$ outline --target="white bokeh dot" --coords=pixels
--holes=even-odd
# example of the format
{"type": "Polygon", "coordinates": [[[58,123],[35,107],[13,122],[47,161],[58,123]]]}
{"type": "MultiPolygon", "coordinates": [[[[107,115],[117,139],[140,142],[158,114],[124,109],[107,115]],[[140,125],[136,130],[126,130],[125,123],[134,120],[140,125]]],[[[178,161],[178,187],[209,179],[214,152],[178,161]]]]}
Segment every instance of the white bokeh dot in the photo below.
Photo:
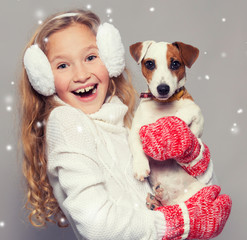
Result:
{"type": "Polygon", "coordinates": [[[112,9],[111,8],[107,8],[109,9],[106,9],[106,12],[108,15],[112,13],[112,9]]]}
{"type": "Polygon", "coordinates": [[[242,114],[243,113],[243,109],[241,108],[240,107],[237,111],[238,114],[242,114]]]}
{"type": "Polygon", "coordinates": [[[238,134],[240,130],[237,124],[238,123],[233,123],[233,126],[231,128],[231,132],[233,135],[237,135],[238,134]]]}
{"type": "Polygon", "coordinates": [[[44,11],[40,9],[38,9],[37,11],[36,9],[35,16],[39,19],[44,17],[44,11]]]}
{"type": "Polygon", "coordinates": [[[226,22],[226,18],[222,18],[222,20],[221,18],[222,22],[226,22]]]}
{"type": "Polygon", "coordinates": [[[38,23],[40,25],[44,22],[41,20],[39,20],[38,23]]]}
{"type": "Polygon", "coordinates": [[[12,107],[11,106],[7,106],[6,109],[9,113],[10,112],[12,111],[12,107]]]}
{"type": "Polygon", "coordinates": [[[13,102],[13,97],[11,95],[7,95],[5,98],[5,103],[9,104],[13,102]]]}
{"type": "Polygon", "coordinates": [[[210,76],[209,75],[205,75],[205,79],[208,80],[210,79],[210,76]]]}
{"type": "Polygon", "coordinates": [[[112,23],[113,21],[112,17],[111,19],[110,17],[109,22],[112,23]]]}
{"type": "Polygon", "coordinates": [[[0,227],[4,227],[5,225],[5,224],[2,220],[0,223],[0,227]]]}
{"type": "Polygon", "coordinates": [[[86,7],[87,9],[91,9],[92,7],[92,5],[88,4],[86,7]]]}
{"type": "Polygon", "coordinates": [[[227,56],[226,52],[222,52],[221,55],[222,58],[226,58],[227,56]]]}
{"type": "Polygon", "coordinates": [[[155,8],[154,7],[150,7],[149,11],[152,12],[156,11],[155,10],[155,8]]]}
{"type": "Polygon", "coordinates": [[[11,83],[11,85],[14,85],[15,84],[13,80],[11,83]]]}
{"type": "Polygon", "coordinates": [[[7,145],[6,148],[7,151],[11,151],[12,150],[12,146],[11,145],[7,145]]]}
{"type": "Polygon", "coordinates": [[[42,123],[38,121],[36,124],[37,127],[40,128],[41,128],[43,124],[42,123]]]}

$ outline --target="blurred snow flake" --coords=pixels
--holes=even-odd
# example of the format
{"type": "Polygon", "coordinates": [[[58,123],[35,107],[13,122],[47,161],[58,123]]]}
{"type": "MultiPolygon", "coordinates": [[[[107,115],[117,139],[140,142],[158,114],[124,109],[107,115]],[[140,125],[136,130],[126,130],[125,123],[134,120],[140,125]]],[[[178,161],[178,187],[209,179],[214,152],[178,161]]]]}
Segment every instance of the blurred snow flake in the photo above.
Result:
{"type": "Polygon", "coordinates": [[[5,103],[9,104],[13,102],[13,97],[11,95],[7,95],[5,98],[5,103]]]}
{"type": "Polygon", "coordinates": [[[0,227],[4,227],[5,225],[5,224],[2,220],[0,223],[0,227]]]}
{"type": "Polygon", "coordinates": [[[92,7],[89,3],[86,7],[87,9],[91,9],[92,7]]]}
{"type": "Polygon", "coordinates": [[[38,121],[36,124],[37,127],[40,128],[41,128],[43,124],[42,123],[38,121]]]}
{"type": "Polygon", "coordinates": [[[209,75],[205,75],[205,79],[208,80],[210,79],[210,76],[209,75]]]}
{"type": "Polygon", "coordinates": [[[6,148],[7,151],[11,151],[12,150],[12,146],[11,145],[7,145],[6,148]]]}
{"type": "Polygon", "coordinates": [[[243,109],[241,108],[237,110],[238,115],[239,114],[242,114],[243,113],[243,109]]]}
{"type": "Polygon", "coordinates": [[[233,126],[231,128],[231,133],[235,135],[239,133],[239,128],[237,124],[238,123],[233,123],[233,126]]]}
{"type": "Polygon", "coordinates": [[[222,52],[221,55],[222,58],[226,58],[227,56],[226,52],[222,52]]]}
{"type": "Polygon", "coordinates": [[[109,16],[112,12],[112,9],[108,8],[107,10],[106,8],[106,12],[109,16]]]}
{"type": "Polygon", "coordinates": [[[12,107],[11,106],[7,106],[6,109],[8,112],[12,111],[12,107]]]}
{"type": "Polygon", "coordinates": [[[222,18],[222,20],[221,18],[222,22],[226,22],[226,18],[222,18]]]}
{"type": "Polygon", "coordinates": [[[149,11],[152,12],[156,11],[155,10],[155,8],[154,7],[150,7],[149,11]]]}

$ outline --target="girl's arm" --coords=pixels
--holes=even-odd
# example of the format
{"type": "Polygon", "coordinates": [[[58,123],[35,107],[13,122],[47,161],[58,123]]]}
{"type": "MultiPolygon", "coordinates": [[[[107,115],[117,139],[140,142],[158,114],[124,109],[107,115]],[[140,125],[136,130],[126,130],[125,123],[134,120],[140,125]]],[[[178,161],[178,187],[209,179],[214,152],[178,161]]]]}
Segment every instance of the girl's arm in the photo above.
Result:
{"type": "Polygon", "coordinates": [[[51,184],[54,190],[54,194],[61,208],[78,231],[80,235],[88,239],[109,239],[161,239],[165,232],[165,224],[164,215],[160,212],[156,212],[120,206],[116,202],[112,200],[105,188],[105,179],[101,168],[98,163],[96,146],[95,141],[87,125],[87,116],[70,107],[59,107],[52,111],[47,124],[48,168],[48,173],[51,184]]]}

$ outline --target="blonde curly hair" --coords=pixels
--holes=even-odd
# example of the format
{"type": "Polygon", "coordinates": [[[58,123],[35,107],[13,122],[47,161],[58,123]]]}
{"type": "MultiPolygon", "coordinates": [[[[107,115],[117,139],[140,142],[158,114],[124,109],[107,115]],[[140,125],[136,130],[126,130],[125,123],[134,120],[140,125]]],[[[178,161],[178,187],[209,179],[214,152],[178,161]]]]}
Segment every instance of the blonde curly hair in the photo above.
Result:
{"type": "MultiPolygon", "coordinates": [[[[58,105],[53,96],[47,97],[38,94],[31,86],[26,72],[23,65],[19,88],[20,94],[20,104],[21,126],[20,137],[23,154],[23,173],[26,179],[27,197],[25,206],[29,211],[29,220],[33,226],[42,227],[48,222],[56,223],[59,227],[65,227],[69,225],[64,220],[66,218],[60,208],[56,199],[53,194],[53,190],[49,182],[47,175],[46,140],[46,128],[45,124],[52,110],[58,105]]],[[[66,12],[56,14],[47,19],[37,30],[26,47],[25,50],[36,42],[46,54],[46,41],[43,41],[54,33],[69,26],[74,23],[86,24],[92,31],[95,35],[100,22],[98,16],[89,11],[80,10],[68,11],[79,14],[55,19],[53,18],[66,12]]],[[[131,83],[128,71],[125,68],[125,72],[116,78],[112,78],[109,85],[108,94],[112,96],[116,94],[128,107],[128,111],[125,116],[125,126],[130,127],[135,105],[135,101],[136,93],[131,83]]]]}

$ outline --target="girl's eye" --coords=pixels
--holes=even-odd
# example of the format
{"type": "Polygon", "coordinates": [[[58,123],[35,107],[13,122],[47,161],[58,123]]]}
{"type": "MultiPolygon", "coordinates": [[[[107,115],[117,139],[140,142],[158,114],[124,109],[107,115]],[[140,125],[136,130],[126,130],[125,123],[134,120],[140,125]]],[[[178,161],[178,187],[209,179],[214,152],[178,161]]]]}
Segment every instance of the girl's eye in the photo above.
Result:
{"type": "Polygon", "coordinates": [[[95,55],[91,55],[89,56],[88,56],[86,60],[89,61],[91,61],[95,59],[96,58],[98,57],[95,55]]]}
{"type": "Polygon", "coordinates": [[[62,64],[61,64],[56,68],[61,69],[63,69],[67,67],[68,67],[68,65],[64,63],[62,64]]]}

